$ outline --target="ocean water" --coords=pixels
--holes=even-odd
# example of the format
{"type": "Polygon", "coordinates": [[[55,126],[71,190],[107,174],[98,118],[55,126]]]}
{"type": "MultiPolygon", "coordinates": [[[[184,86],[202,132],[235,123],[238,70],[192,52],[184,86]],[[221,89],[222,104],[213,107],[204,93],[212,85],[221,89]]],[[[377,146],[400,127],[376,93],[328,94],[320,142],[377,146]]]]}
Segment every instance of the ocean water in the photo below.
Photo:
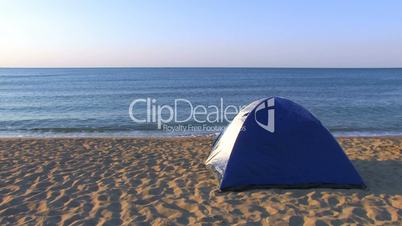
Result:
{"type": "MultiPolygon", "coordinates": [[[[256,99],[272,96],[280,96],[288,98],[302,105],[314,113],[330,131],[337,135],[362,135],[366,136],[385,135],[402,135],[402,69],[322,69],[248,68],[82,68],[24,69],[0,68],[0,136],[160,136],[200,135],[217,132],[204,130],[168,131],[159,129],[155,123],[135,123],[129,116],[129,105],[134,99],[149,98],[154,99],[156,105],[173,105],[176,98],[186,99],[195,105],[220,105],[221,97],[225,105],[243,106],[256,99]]],[[[145,118],[147,110],[145,103],[140,103],[134,112],[135,116],[145,118]]],[[[185,118],[190,108],[183,103],[177,112],[178,118],[185,118]]],[[[225,127],[227,121],[210,122],[210,126],[225,127]]],[[[199,125],[193,120],[183,123],[171,123],[171,125],[199,125]]],[[[169,112],[165,110],[162,115],[166,118],[169,112]]]]}

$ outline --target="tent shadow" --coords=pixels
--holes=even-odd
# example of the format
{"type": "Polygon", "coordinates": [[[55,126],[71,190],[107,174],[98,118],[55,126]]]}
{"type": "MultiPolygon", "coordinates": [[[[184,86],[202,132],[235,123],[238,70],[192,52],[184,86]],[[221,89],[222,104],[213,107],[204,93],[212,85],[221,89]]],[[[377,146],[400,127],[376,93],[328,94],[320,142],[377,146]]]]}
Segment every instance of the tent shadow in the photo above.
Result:
{"type": "MultiPolygon", "coordinates": [[[[402,194],[402,161],[398,160],[387,160],[383,161],[371,160],[353,160],[351,161],[362,178],[367,188],[363,189],[358,189],[352,188],[348,189],[336,188],[305,188],[307,189],[299,188],[274,188],[268,189],[272,192],[283,194],[291,191],[294,197],[302,197],[313,191],[324,192],[340,192],[346,195],[354,193],[369,194],[373,194],[378,195],[382,194],[387,195],[398,195],[402,194]]],[[[254,189],[250,189],[246,192],[252,192],[267,191],[265,188],[256,188],[254,189]]]]}
{"type": "Polygon", "coordinates": [[[353,160],[353,164],[363,179],[367,187],[367,192],[375,194],[387,194],[389,195],[402,194],[402,161],[396,160],[387,160],[383,161],[371,160],[353,160]]]}

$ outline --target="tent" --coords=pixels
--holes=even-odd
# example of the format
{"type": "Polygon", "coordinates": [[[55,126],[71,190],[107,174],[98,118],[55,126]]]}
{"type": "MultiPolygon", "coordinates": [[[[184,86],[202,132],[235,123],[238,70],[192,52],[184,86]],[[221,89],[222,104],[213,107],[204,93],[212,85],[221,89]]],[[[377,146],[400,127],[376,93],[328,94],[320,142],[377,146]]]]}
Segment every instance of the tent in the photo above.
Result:
{"type": "Polygon", "coordinates": [[[242,109],[215,142],[212,152],[205,163],[216,171],[220,179],[220,190],[242,190],[250,188],[307,188],[316,187],[339,188],[365,188],[365,184],[336,140],[314,115],[300,105],[282,97],[271,97],[255,101],[242,109]]]}

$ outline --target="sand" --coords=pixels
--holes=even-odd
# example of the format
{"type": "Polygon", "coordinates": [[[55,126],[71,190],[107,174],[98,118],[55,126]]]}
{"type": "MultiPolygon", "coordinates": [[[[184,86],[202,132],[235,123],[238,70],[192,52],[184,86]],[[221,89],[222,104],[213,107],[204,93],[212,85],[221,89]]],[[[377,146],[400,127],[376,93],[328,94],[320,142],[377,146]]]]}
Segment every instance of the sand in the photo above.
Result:
{"type": "Polygon", "coordinates": [[[118,138],[78,139],[0,139],[0,225],[34,225],[38,224],[55,225],[97,225],[151,225],[201,224],[224,225],[228,224],[287,225],[335,225],[356,223],[379,225],[402,225],[402,138],[338,138],[348,155],[368,186],[368,190],[307,189],[303,190],[270,189],[222,193],[217,190],[218,181],[203,163],[209,154],[212,138],[201,137],[199,138],[118,138]]]}

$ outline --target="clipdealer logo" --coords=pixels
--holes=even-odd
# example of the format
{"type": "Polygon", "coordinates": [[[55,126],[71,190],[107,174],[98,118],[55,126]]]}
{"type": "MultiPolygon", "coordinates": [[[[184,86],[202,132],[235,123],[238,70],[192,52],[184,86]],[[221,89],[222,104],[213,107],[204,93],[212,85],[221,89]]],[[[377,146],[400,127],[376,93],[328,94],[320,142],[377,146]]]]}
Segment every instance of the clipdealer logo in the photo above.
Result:
{"type": "Polygon", "coordinates": [[[174,99],[172,105],[164,104],[159,104],[158,99],[147,97],[149,98],[142,98],[133,100],[129,106],[129,116],[133,122],[143,124],[147,123],[156,124],[158,129],[162,129],[162,126],[170,123],[172,124],[187,123],[194,122],[200,124],[230,123],[232,119],[244,106],[226,105],[221,97],[218,105],[196,105],[187,99],[174,99]]]}
{"type": "Polygon", "coordinates": [[[270,98],[260,103],[256,108],[254,115],[255,120],[259,126],[268,131],[272,133],[276,132],[275,131],[275,100],[274,98],[270,98]],[[261,112],[261,115],[268,117],[266,118],[266,122],[261,120],[260,121],[256,114],[260,114],[261,112]]]}

